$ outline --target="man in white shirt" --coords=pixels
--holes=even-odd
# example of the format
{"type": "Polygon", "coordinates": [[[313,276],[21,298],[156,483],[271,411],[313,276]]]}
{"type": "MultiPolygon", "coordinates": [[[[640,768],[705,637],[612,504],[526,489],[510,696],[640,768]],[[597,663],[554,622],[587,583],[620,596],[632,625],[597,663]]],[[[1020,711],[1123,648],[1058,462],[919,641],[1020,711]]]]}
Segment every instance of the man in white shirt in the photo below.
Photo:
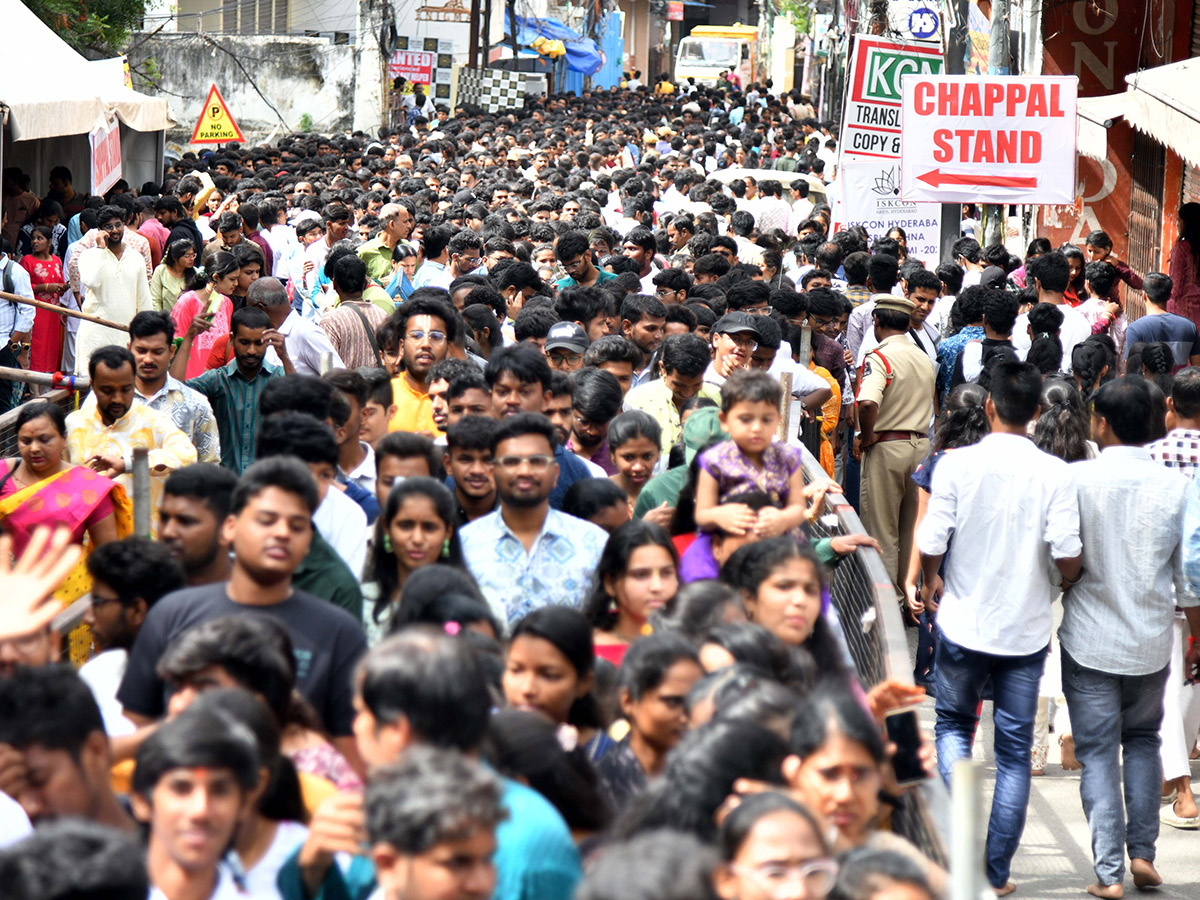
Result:
{"type": "MultiPolygon", "coordinates": [[[[913,305],[907,338],[924,351],[934,365],[938,362],[937,347],[940,337],[936,329],[929,323],[928,318],[940,293],[942,283],[935,274],[924,269],[913,274],[907,283],[908,298],[913,305]]],[[[878,345],[874,331],[864,333],[856,361],[856,368],[860,368],[867,354],[878,345]]]]}
{"type": "Polygon", "coordinates": [[[1042,386],[1041,374],[1030,364],[1010,362],[996,366],[985,408],[992,431],[977,444],[947,453],[936,466],[927,514],[916,531],[924,584],[913,611],[936,610],[939,633],[935,672],[937,757],[941,774],[948,784],[954,761],[971,756],[983,687],[990,678],[993,686],[997,775],[986,847],[988,883],[1000,896],[1011,892],[1010,868],[1024,828],[1030,785],[1030,758],[1039,684],[1052,629],[1052,602],[1056,591],[1048,578],[1052,563],[1061,574],[1065,588],[1078,582],[1081,570],[1080,518],[1074,481],[1066,463],[1039,450],[1026,436],[1027,425],[1038,409],[1042,386]],[[953,551],[946,560],[944,586],[939,571],[953,540],[953,551]]]}
{"type": "Polygon", "coordinates": [[[1151,435],[1152,398],[1146,380],[1133,376],[1101,386],[1092,397],[1091,428],[1101,456],[1074,464],[1086,567],[1077,584],[1064,594],[1064,611],[1060,634],[1064,692],[1070,714],[1076,756],[1083,767],[1080,792],[1092,835],[1093,864],[1098,881],[1086,889],[1098,897],[1121,897],[1127,850],[1135,887],[1152,887],[1163,883],[1154,866],[1163,773],[1159,741],[1177,605],[1183,609],[1193,633],[1200,633],[1200,598],[1189,589],[1182,572],[1183,519],[1189,482],[1186,476],[1156,463],[1145,446],[1151,435]],[[1126,527],[1113,528],[1115,521],[1127,522],[1126,527]]]}
{"type": "Polygon", "coordinates": [[[205,709],[191,707],[163,723],[143,744],[138,753],[133,783],[132,805],[137,818],[148,825],[146,864],[151,884],[149,900],[183,900],[194,897],[229,900],[244,896],[221,861],[232,840],[235,828],[252,803],[260,775],[260,755],[252,732],[234,716],[218,714],[211,706],[205,709]],[[197,809],[203,809],[203,827],[196,826],[197,809]]]}
{"type": "MultiPolygon", "coordinates": [[[[1061,371],[1072,372],[1071,361],[1074,348],[1091,336],[1091,324],[1080,312],[1066,303],[1064,294],[1070,279],[1069,264],[1063,252],[1055,250],[1031,260],[1026,267],[1028,282],[1038,289],[1038,303],[1050,303],[1056,306],[1063,315],[1063,322],[1058,331],[1063,350],[1061,371]]],[[[1018,317],[1011,339],[1019,355],[1024,358],[1033,343],[1027,313],[1018,317]]]]}
{"type": "Polygon", "coordinates": [[[87,568],[93,579],[90,605],[84,615],[84,622],[89,626],[97,653],[79,669],[79,675],[92,691],[104,722],[105,730],[110,739],[134,733],[136,726],[125,715],[116,694],[125,671],[128,655],[148,610],[161,596],[187,586],[183,570],[164,544],[141,537],[133,536],[120,541],[113,541],[94,548],[87,558],[87,568]]]}
{"type": "MultiPolygon", "coordinates": [[[[273,329],[284,337],[284,344],[297,374],[320,376],[323,370],[322,362],[328,354],[328,368],[343,368],[344,364],[325,331],[312,321],[304,318],[292,308],[284,285],[275,278],[260,278],[249,287],[246,300],[248,307],[259,307],[267,313],[273,329]]],[[[264,358],[267,365],[282,365],[272,347],[264,358]]]]}
{"type": "Polygon", "coordinates": [[[424,261],[416,272],[413,279],[414,290],[424,287],[437,287],[448,290],[453,277],[449,267],[450,259],[450,242],[454,235],[454,229],[449,226],[436,226],[425,229],[421,241],[424,261]]]}
{"type": "MultiPolygon", "coordinates": [[[[0,347],[7,348],[14,343],[24,344],[24,348],[17,357],[15,363],[21,366],[28,366],[29,360],[31,333],[36,311],[35,307],[10,301],[0,301],[0,347]]],[[[0,288],[27,299],[34,299],[29,273],[12,257],[0,250],[0,288]]],[[[0,385],[0,413],[7,412],[11,407],[14,394],[11,384],[0,385]]]]}
{"type": "Polygon", "coordinates": [[[334,244],[346,238],[352,221],[351,211],[342,204],[337,202],[326,205],[322,211],[322,218],[325,228],[324,236],[308,244],[304,251],[304,259],[314,265],[303,274],[305,293],[310,296],[323,270],[326,259],[334,244]]]}
{"type": "MultiPolygon", "coordinates": [[[[873,294],[889,294],[898,281],[898,259],[888,254],[875,253],[871,255],[868,261],[867,289],[873,294]]],[[[861,303],[853,309],[849,317],[846,335],[848,347],[857,361],[861,344],[872,333],[874,304],[872,300],[861,303]]]]}

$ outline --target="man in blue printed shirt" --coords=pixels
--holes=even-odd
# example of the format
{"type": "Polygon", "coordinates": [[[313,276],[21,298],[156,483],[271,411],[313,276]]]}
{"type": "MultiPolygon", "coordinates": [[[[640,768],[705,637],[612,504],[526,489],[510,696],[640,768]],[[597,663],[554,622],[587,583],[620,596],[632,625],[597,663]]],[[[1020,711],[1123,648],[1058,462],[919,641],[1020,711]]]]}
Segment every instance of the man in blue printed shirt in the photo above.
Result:
{"type": "Polygon", "coordinates": [[[607,539],[607,533],[597,526],[550,508],[549,497],[559,474],[554,454],[556,439],[553,424],[542,414],[519,413],[501,421],[491,442],[495,481],[501,508],[463,527],[460,536],[466,563],[499,621],[514,622],[533,610],[552,603],[577,607],[583,602],[607,539]]]}

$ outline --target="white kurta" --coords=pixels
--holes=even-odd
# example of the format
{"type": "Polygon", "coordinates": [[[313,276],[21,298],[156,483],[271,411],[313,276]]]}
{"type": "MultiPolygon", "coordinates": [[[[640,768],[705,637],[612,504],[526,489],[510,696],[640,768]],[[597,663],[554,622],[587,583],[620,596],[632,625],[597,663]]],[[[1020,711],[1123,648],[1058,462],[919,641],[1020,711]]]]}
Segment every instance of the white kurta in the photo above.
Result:
{"type": "MultiPolygon", "coordinates": [[[[81,312],[122,324],[128,324],[137,312],[154,309],[145,270],[145,262],[139,253],[127,246],[119,259],[106,247],[90,248],[79,253],[79,270],[81,283],[86,290],[81,312]]],[[[91,354],[100,347],[112,344],[126,346],[129,340],[127,333],[82,320],[76,337],[75,370],[77,374],[86,374],[91,354]]]]}

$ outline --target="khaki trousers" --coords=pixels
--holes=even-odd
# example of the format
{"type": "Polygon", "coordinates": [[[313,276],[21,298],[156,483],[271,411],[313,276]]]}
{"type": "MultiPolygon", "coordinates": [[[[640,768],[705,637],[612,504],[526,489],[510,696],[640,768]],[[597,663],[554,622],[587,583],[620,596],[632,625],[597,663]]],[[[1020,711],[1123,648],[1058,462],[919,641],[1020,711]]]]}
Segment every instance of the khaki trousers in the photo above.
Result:
{"type": "Polygon", "coordinates": [[[883,441],[872,445],[862,454],[861,505],[862,520],[868,533],[880,543],[883,561],[888,573],[898,590],[908,567],[912,546],[918,489],[910,476],[929,453],[929,439],[912,437],[906,440],[883,441]]]}

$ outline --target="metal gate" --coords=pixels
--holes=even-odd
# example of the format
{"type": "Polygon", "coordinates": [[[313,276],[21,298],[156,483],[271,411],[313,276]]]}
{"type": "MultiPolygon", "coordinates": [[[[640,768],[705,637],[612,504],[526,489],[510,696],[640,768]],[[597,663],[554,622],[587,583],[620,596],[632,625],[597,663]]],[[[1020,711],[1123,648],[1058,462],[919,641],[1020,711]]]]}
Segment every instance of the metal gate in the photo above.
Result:
{"type": "MultiPolygon", "coordinates": [[[[1166,153],[1164,146],[1141,132],[1135,132],[1130,211],[1128,233],[1128,263],[1135,271],[1143,273],[1160,270],[1162,222],[1162,199],[1166,153]]],[[[1145,313],[1145,301],[1142,293],[1126,286],[1126,316],[1131,322],[1145,313]]]]}

